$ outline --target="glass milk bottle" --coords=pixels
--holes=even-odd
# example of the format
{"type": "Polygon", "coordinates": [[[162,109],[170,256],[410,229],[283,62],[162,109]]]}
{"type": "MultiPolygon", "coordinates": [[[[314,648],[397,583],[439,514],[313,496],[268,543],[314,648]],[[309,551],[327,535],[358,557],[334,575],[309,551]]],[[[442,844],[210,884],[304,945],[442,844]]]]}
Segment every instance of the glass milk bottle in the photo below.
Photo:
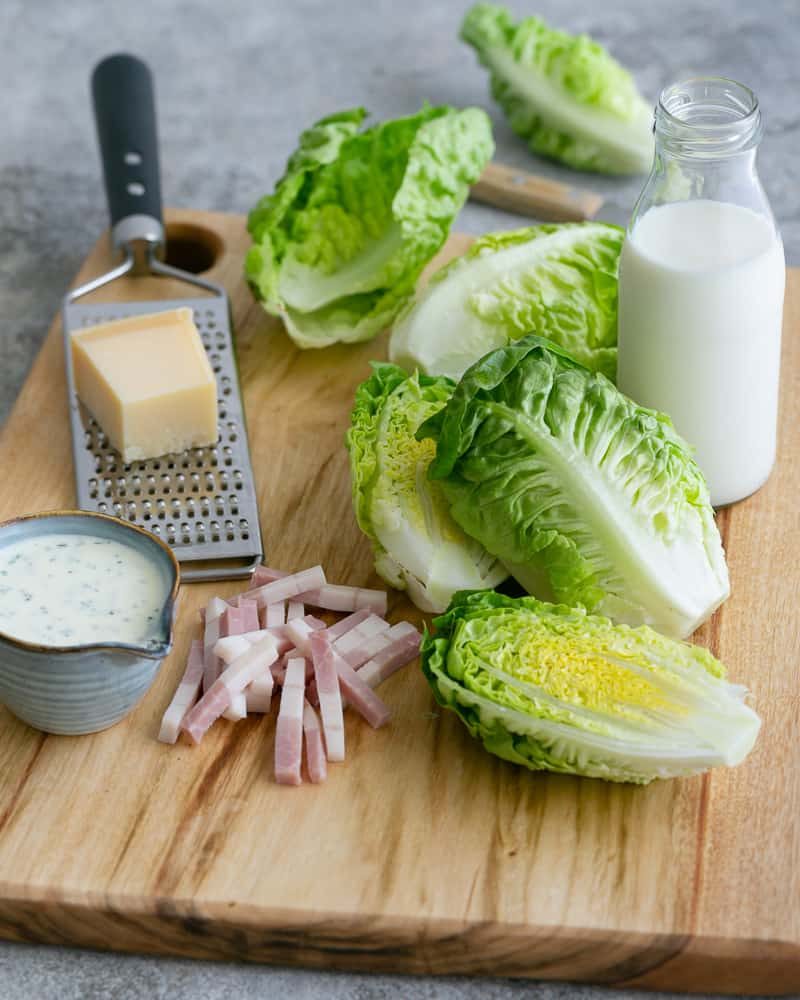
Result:
{"type": "Polygon", "coordinates": [[[716,507],[750,496],[767,480],[775,460],[781,330],[785,277],[783,246],[755,167],[756,152],[763,130],[756,96],[741,84],[722,78],[698,78],[673,85],[663,92],[655,113],[655,155],[653,168],[634,210],[620,260],[618,382],[620,389],[641,404],[669,414],[680,434],[693,446],[716,507]]]}

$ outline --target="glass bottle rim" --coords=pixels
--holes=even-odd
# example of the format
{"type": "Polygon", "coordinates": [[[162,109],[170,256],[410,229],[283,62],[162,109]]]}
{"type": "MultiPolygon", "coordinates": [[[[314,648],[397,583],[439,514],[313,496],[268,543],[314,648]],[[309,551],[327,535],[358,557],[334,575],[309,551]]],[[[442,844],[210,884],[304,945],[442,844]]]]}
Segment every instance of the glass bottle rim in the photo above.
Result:
{"type": "Polygon", "coordinates": [[[706,76],[687,79],[673,84],[663,90],[656,108],[654,127],[657,142],[670,153],[689,157],[708,158],[719,158],[753,149],[761,139],[762,123],[759,103],[756,95],[750,88],[730,78],[706,76]]]}

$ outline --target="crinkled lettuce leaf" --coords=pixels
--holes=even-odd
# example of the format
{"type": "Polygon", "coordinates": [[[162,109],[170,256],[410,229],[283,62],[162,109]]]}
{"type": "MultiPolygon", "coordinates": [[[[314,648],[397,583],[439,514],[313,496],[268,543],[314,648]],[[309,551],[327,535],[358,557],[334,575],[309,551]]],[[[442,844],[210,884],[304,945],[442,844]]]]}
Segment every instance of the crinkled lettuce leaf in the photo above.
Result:
{"type": "Polygon", "coordinates": [[[646,626],[630,628],[567,606],[542,603],[531,597],[511,598],[489,591],[457,594],[445,615],[434,620],[435,634],[426,633],[421,650],[422,669],[440,705],[453,710],[492,754],[535,770],[546,770],[641,784],[654,779],[696,774],[714,766],[739,764],[753,747],[761,723],[755,712],[745,704],[745,689],[726,680],[724,667],[708,650],[666,638],[646,626]]]}
{"type": "Polygon", "coordinates": [[[528,592],[605,615],[621,623],[650,625],[670,636],[684,637],[698,627],[730,593],[727,569],[706,483],[686,444],[665,415],[640,407],[621,393],[603,375],[590,372],[544,339],[532,334],[486,355],[466,372],[445,408],[422,424],[418,436],[435,438],[438,448],[429,475],[441,484],[456,522],[503,562],[528,592]],[[541,590],[544,577],[551,593],[541,590]]]}
{"type": "Polygon", "coordinates": [[[560,346],[584,366],[615,379],[616,371],[618,261],[625,232],[617,226],[589,222],[559,225],[543,225],[482,236],[461,256],[436,273],[414,303],[408,304],[395,323],[389,345],[390,359],[410,371],[416,369],[457,379],[481,356],[532,331],[560,346]]]}
{"type": "Polygon", "coordinates": [[[653,160],[652,109],[640,96],[632,77],[603,47],[585,35],[573,36],[549,27],[538,17],[526,17],[516,24],[506,8],[492,3],[476,3],[468,12],[461,27],[461,38],[474,48],[481,63],[490,71],[492,94],[503,109],[513,130],[537,153],[578,169],[614,174],[647,173],[653,160]]]}
{"type": "Polygon", "coordinates": [[[455,591],[466,588],[493,587],[508,575],[507,571],[452,520],[440,484],[427,480],[428,467],[436,449],[432,441],[417,441],[415,434],[422,421],[443,408],[455,386],[449,379],[415,375],[411,376],[392,364],[373,363],[373,374],[357,390],[347,439],[350,461],[354,508],[359,525],[372,541],[377,572],[394,587],[406,591],[423,611],[442,612],[455,591]]]}
{"type": "Polygon", "coordinates": [[[479,109],[456,110],[448,107],[426,107],[414,115],[389,121],[360,132],[366,112],[357,108],[325,118],[301,135],[299,144],[274,192],[262,198],[249,215],[248,228],[253,241],[245,263],[246,277],[267,311],[283,318],[288,332],[301,348],[370,339],[388,325],[411,296],[421,270],[446,241],[450,225],[494,150],[488,116],[479,109]]]}

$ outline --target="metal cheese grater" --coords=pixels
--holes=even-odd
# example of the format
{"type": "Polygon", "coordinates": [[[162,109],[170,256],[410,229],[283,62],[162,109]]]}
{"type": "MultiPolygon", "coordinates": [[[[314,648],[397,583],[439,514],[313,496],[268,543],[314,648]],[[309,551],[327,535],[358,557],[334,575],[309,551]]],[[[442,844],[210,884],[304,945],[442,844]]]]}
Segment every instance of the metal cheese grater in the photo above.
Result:
{"type": "Polygon", "coordinates": [[[108,513],[144,526],[170,544],[181,562],[183,581],[246,577],[261,560],[262,552],[256,497],[234,354],[228,298],[223,287],[161,261],[165,237],[162,219],[153,82],[148,66],[133,56],[121,54],[109,57],[96,66],[92,79],[93,101],[111,218],[113,247],[124,254],[120,265],[66,294],[62,313],[78,507],[108,513]],[[179,307],[190,307],[217,379],[220,433],[217,445],[127,464],[109,444],[103,432],[76,395],[70,346],[71,331],[108,320],[179,307]],[[178,279],[211,295],[190,299],[81,304],[81,298],[122,276],[141,273],[178,279]]]}

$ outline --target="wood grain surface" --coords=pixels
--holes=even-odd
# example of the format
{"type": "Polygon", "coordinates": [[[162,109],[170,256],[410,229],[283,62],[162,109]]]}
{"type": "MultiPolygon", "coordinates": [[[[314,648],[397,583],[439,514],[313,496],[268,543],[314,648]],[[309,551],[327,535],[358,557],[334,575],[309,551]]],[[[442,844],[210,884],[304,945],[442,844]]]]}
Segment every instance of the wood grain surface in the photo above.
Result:
{"type": "MultiPolygon", "coordinates": [[[[396,676],[381,691],[395,712],[391,726],[376,732],[354,717],[347,720],[348,761],[331,767],[326,785],[282,788],[272,783],[273,718],[215,725],[199,747],[159,745],[155,737],[196,628],[196,609],[214,592],[233,593],[236,584],[184,586],[176,646],[149,693],[129,718],[105,733],[79,738],[44,736],[0,710],[0,937],[172,954],[373,970],[530,976],[681,990],[774,993],[800,991],[800,747],[798,739],[800,415],[800,272],[794,271],[788,285],[779,465],[765,489],[719,516],[734,585],[732,597],[697,637],[727,662],[733,679],[748,684],[765,725],[755,751],[742,767],[700,778],[632,787],[525,771],[487,755],[453,715],[438,712],[424,679],[414,667],[396,676]]],[[[240,275],[246,236],[241,217],[177,211],[168,215],[171,230],[216,242],[218,256],[212,272],[230,291],[268,562],[293,570],[321,561],[334,581],[376,586],[369,548],[353,520],[343,439],[355,385],[368,374],[368,359],[385,356],[385,341],[301,353],[253,300],[240,275]]],[[[55,323],[0,438],[0,518],[70,504],[74,500],[60,330],[55,323]]],[[[127,281],[105,293],[119,297],[175,294],[169,282],[127,281]]],[[[103,270],[111,257],[105,237],[81,269],[80,280],[103,270]]],[[[398,594],[393,595],[392,618],[421,616],[398,594]]],[[[466,237],[453,237],[444,258],[464,248],[466,237]]]]}

